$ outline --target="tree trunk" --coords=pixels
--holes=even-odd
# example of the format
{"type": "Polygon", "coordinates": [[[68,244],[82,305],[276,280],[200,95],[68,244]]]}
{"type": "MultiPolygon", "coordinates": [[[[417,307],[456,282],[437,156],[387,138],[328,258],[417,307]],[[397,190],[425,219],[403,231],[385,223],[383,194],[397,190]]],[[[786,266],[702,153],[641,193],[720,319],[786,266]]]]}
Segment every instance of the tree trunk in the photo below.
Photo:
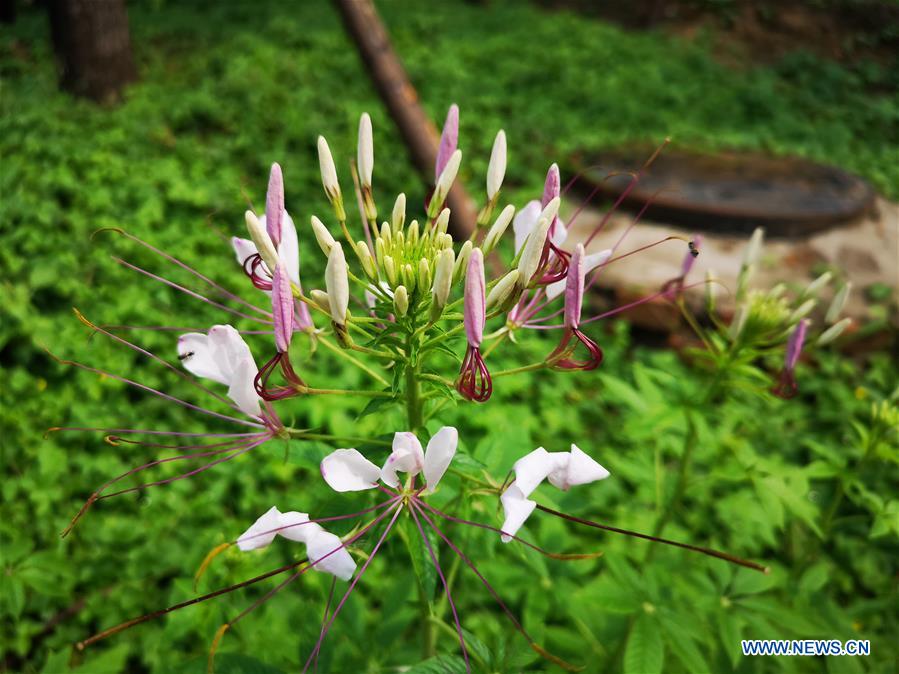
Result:
{"type": "MultiPolygon", "coordinates": [[[[377,89],[399,129],[417,168],[429,183],[433,180],[433,174],[439,140],[439,133],[420,105],[417,94],[389,40],[389,36],[371,0],[334,0],[344,22],[377,89]]],[[[473,202],[458,181],[450,191],[447,202],[452,212],[450,230],[456,239],[467,238],[475,228],[477,214],[473,202]]]]}
{"type": "Polygon", "coordinates": [[[136,71],[133,62],[125,0],[47,0],[52,39],[60,74],[60,87],[72,93],[103,103],[119,100],[123,86],[136,79],[136,71]]]}

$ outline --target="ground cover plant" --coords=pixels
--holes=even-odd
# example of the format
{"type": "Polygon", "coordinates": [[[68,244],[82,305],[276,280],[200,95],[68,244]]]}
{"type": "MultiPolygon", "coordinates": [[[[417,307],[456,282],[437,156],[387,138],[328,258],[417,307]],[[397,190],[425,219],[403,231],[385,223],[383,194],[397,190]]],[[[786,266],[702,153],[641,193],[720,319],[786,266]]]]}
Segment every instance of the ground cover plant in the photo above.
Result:
{"type": "MultiPolygon", "coordinates": [[[[59,671],[70,661],[70,645],[112,624],[195,595],[191,577],[209,550],[244,531],[250,519],[273,505],[271,494],[301,493],[323,513],[340,513],[348,503],[322,484],[315,466],[335,447],[327,443],[271,443],[204,478],[101,504],[61,543],[56,536],[86,496],[102,481],[154,457],[125,444],[43,433],[50,425],[117,425],[128,406],[154,426],[207,432],[208,424],[110,381],[58,367],[40,348],[144,377],[148,384],[189,395],[133,354],[94,337],[69,315],[75,305],[98,323],[212,326],[217,316],[167,290],[139,283],[105,259],[109,250],[149,267],[154,258],[133,243],[89,238],[100,227],[124,227],[223,279],[233,278],[236,262],[221,252],[242,221],[241,184],[261,214],[269,163],[280,158],[289,178],[287,209],[293,214],[327,213],[315,159],[315,133],[328,129],[336,157],[353,155],[358,113],[369,107],[379,130],[378,155],[395,159],[389,171],[378,171],[377,194],[392,194],[416,184],[332,15],[309,10],[303,32],[273,18],[265,26],[299,54],[288,63],[274,47],[244,32],[237,47],[184,54],[190,10],[136,8],[132,22],[147,41],[144,79],[123,108],[109,112],[77,107],[56,93],[37,20],[20,28],[32,55],[4,56],[4,77],[16,87],[17,110],[4,109],[4,155],[20,158],[3,168],[4,272],[4,464],[12,479],[4,480],[4,653],[10,670],[59,671]],[[318,94],[336,79],[347,83],[339,101],[318,94]],[[282,111],[277,118],[251,111],[273,106],[282,111]]],[[[448,408],[443,423],[459,428],[465,454],[499,475],[525,451],[541,445],[554,449],[577,428],[612,476],[593,492],[545,493],[548,507],[649,532],[668,511],[664,534],[764,560],[773,570],[767,577],[740,570],[544,518],[529,520],[526,533],[544,549],[604,552],[600,559],[561,562],[503,546],[494,534],[460,531],[460,545],[480,551],[479,566],[536,641],[566,660],[637,671],[747,668],[796,668],[796,661],[741,661],[736,652],[739,636],[824,636],[872,638],[874,655],[867,660],[807,661],[798,667],[885,670],[893,656],[888,635],[895,634],[895,418],[889,417],[897,370],[884,353],[857,363],[821,351],[813,368],[799,364],[800,393],[787,404],[735,391],[712,406],[694,405],[714,368],[633,346],[622,322],[592,334],[604,349],[604,365],[588,379],[539,371],[523,377],[505,377],[484,409],[448,408]],[[695,437],[689,464],[682,459],[690,437],[695,437]],[[681,490],[678,470],[692,466],[681,490]]],[[[460,146],[472,150],[460,176],[480,194],[496,127],[506,126],[512,159],[504,188],[517,205],[540,195],[548,157],[582,142],[601,144],[640,135],[700,138],[698,118],[677,110],[653,120],[653,103],[609,126],[578,104],[576,81],[558,77],[556,96],[539,99],[521,72],[514,86],[476,87],[450,63],[457,58],[476,71],[513,43],[485,47],[461,16],[442,35],[455,49],[423,49],[410,38],[438,19],[398,5],[414,23],[396,37],[435,117],[451,98],[464,104],[460,146]]],[[[394,544],[374,563],[336,623],[345,648],[323,647],[317,666],[323,671],[382,668],[422,661],[421,608],[406,589],[422,584],[433,605],[435,658],[418,666],[424,672],[464,666],[439,578],[409,568],[409,552],[394,544]]],[[[204,669],[212,634],[265,592],[251,589],[178,612],[74,656],[85,671],[204,669]]],[[[307,574],[301,590],[263,605],[226,636],[217,659],[218,671],[300,667],[317,641],[329,582],[322,574],[307,574]]],[[[818,126],[848,140],[866,114],[882,121],[846,143],[786,129],[808,91],[769,108],[768,125],[722,115],[702,142],[772,144],[836,161],[852,146],[857,169],[875,178],[891,168],[875,129],[887,129],[888,101],[857,116],[851,106],[831,105],[818,126]]],[[[457,570],[455,597],[474,667],[488,671],[544,670],[553,667],[519,638],[481,586],[457,570]]],[[[327,433],[350,427],[376,437],[403,417],[390,409],[358,419],[358,402],[310,398],[290,424],[327,433]]],[[[644,53],[653,41],[581,25],[573,17],[500,6],[483,29],[539,16],[547,35],[566,33],[565,57],[578,52],[572,29],[585,40],[601,35],[644,53]]],[[[273,545],[264,558],[227,550],[208,567],[197,594],[297,560],[297,549],[273,545]]],[[[733,86],[700,51],[684,47],[684,59],[720,80],[723,96],[763,97],[767,82],[791,90],[769,70],[733,86]]],[[[532,335],[512,358],[496,352],[498,371],[543,359],[556,343],[532,335]]],[[[365,378],[319,348],[316,362],[341,373],[334,387],[362,387],[365,378]]],[[[461,516],[502,525],[501,513],[472,501],[461,516]]],[[[149,334],[140,342],[176,361],[170,334],[149,334]]],[[[239,7],[214,16],[212,26],[244,23],[251,13],[239,7]]],[[[304,253],[303,276],[322,273],[324,260],[304,253]]],[[[780,364],[768,361],[764,389],[780,364]]],[[[495,75],[515,78],[513,65],[495,75]]],[[[423,203],[424,189],[407,200],[423,203]]],[[[610,98],[634,106],[638,98],[610,98]]]]}

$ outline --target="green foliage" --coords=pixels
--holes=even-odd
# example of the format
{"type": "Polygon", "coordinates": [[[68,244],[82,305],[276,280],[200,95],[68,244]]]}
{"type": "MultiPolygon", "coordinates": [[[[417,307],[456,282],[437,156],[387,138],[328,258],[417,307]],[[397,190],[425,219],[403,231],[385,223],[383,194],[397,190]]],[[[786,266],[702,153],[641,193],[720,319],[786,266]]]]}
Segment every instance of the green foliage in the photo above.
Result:
{"type": "MultiPolygon", "coordinates": [[[[274,580],[173,613],[77,653],[70,645],[110,625],[295,561],[296,549],[283,544],[249,555],[230,550],[218,557],[194,591],[190,578],[210,549],[235,536],[272,504],[338,514],[370,506],[370,495],[342,498],[323,486],[314,465],[331,447],[316,443],[271,443],[204,476],[97,504],[68,539],[57,537],[92,489],[158,454],[155,449],[102,442],[102,434],[43,434],[56,425],[206,430],[226,427],[112,380],[61,366],[42,349],[97,365],[193,401],[198,393],[162,368],[85,330],[69,313],[75,305],[99,323],[207,327],[222,314],[115,265],[108,252],[190,281],[132,243],[98,228],[123,227],[249,295],[224,238],[241,231],[242,190],[260,205],[269,162],[284,165],[289,208],[303,233],[308,214],[328,212],[313,153],[316,133],[327,132],[336,157],[352,156],[357,115],[366,108],[374,117],[377,157],[403,157],[403,150],[334,14],[325,3],[196,3],[136,4],[130,14],[142,79],[119,108],[104,111],[57,93],[44,19],[27,13],[4,36],[0,69],[7,94],[0,99],[0,211],[4,302],[1,332],[3,478],[0,512],[1,649],[8,669],[28,672],[203,671],[214,631],[273,588],[274,580]]],[[[671,352],[638,349],[620,322],[611,331],[594,330],[608,357],[599,374],[563,376],[544,372],[503,378],[488,406],[447,406],[440,422],[459,426],[462,444],[455,466],[465,473],[503,475],[522,453],[540,444],[557,451],[575,440],[610,469],[613,478],[581,491],[537,493],[541,503],[641,532],[651,530],[672,496],[692,421],[696,433],[691,478],[664,535],[728,550],[772,566],[768,576],[535,515],[523,535],[559,552],[604,551],[602,559],[571,562],[551,560],[482,531],[446,523],[445,530],[471,557],[531,635],[548,650],[594,671],[821,671],[823,664],[809,659],[743,659],[739,638],[871,638],[872,657],[845,665],[885,672],[895,659],[897,522],[896,362],[874,353],[857,363],[822,352],[815,368],[799,366],[800,397],[788,403],[739,393],[695,410],[706,380],[671,352]]],[[[704,48],[653,34],[633,35],[565,13],[545,13],[520,3],[425,5],[405,0],[380,4],[428,111],[437,119],[452,99],[462,106],[462,148],[475,160],[461,177],[479,191],[494,131],[502,125],[510,136],[509,192],[528,197],[540,186],[547,162],[572,151],[670,135],[692,147],[732,146],[797,153],[850,167],[896,196],[896,98],[870,95],[860,76],[811,58],[736,73],[714,62],[704,48]]],[[[462,663],[438,578],[416,570],[397,536],[388,542],[345,607],[321,653],[318,671],[455,671],[462,663]],[[438,656],[421,661],[416,585],[421,581],[443,628],[436,632],[438,656]]],[[[330,578],[310,572],[228,630],[216,661],[219,672],[295,671],[317,640],[330,578]]],[[[479,580],[459,565],[453,591],[476,668],[494,672],[553,670],[512,628],[479,580]]],[[[295,405],[295,427],[379,437],[403,424],[400,408],[373,403],[363,416],[356,402],[322,395],[295,405]]],[[[501,520],[496,500],[474,495],[452,474],[435,497],[438,508],[496,526],[501,520]]],[[[375,168],[375,192],[391,194],[417,183],[408,164],[375,168]]],[[[334,372],[330,385],[358,388],[363,376],[319,348],[315,369],[334,372]]],[[[497,369],[540,360],[553,345],[535,337],[496,361],[497,369]]],[[[140,332],[135,340],[174,361],[172,333],[140,332]]],[[[317,274],[324,264],[309,236],[302,244],[304,273],[317,274]]],[[[453,553],[439,545],[443,569],[453,569],[453,553]]],[[[411,554],[425,569],[428,551],[419,545],[411,554]]]]}

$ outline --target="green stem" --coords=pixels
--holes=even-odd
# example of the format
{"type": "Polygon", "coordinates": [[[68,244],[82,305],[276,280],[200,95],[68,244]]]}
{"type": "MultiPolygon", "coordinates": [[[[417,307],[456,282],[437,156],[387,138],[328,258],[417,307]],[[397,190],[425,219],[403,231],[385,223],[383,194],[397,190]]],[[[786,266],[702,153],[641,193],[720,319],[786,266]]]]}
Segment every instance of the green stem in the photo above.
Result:
{"type": "Polygon", "coordinates": [[[320,336],[317,341],[338,356],[346,360],[365,372],[377,381],[385,386],[389,386],[389,382],[376,372],[344,350],[333,344],[328,340],[320,336]]]}

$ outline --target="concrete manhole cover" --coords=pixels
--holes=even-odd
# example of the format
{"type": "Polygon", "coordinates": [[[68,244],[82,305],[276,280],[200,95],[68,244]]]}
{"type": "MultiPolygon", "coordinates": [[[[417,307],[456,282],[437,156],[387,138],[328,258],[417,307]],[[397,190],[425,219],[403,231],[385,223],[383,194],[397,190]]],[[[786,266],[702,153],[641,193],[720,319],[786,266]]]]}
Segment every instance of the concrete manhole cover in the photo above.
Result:
{"type": "MultiPolygon", "coordinates": [[[[650,201],[645,218],[715,233],[746,233],[758,226],[764,226],[769,237],[799,237],[859,218],[874,205],[876,195],[872,187],[863,180],[840,169],[796,158],[775,158],[757,154],[725,153],[706,155],[666,149],[661,152],[622,204],[627,210],[638,210],[650,201]]],[[[631,148],[604,152],[594,156],[585,154],[572,159],[572,172],[581,174],[574,186],[575,191],[585,195],[594,189],[606,197],[615,198],[627,187],[631,177],[621,174],[608,177],[614,171],[637,171],[653,153],[652,149],[631,148]]]]}

